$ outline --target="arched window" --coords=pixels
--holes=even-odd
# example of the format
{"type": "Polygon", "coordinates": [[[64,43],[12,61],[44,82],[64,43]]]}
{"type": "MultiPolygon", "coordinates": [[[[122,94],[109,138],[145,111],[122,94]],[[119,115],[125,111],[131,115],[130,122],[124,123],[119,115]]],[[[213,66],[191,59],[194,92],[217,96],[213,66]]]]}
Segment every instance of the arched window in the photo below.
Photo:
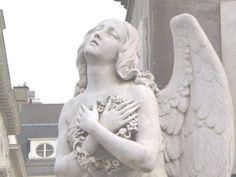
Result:
{"type": "Polygon", "coordinates": [[[47,143],[43,143],[43,144],[38,145],[36,149],[36,154],[40,157],[45,158],[49,157],[53,154],[54,150],[53,146],[47,143]]]}

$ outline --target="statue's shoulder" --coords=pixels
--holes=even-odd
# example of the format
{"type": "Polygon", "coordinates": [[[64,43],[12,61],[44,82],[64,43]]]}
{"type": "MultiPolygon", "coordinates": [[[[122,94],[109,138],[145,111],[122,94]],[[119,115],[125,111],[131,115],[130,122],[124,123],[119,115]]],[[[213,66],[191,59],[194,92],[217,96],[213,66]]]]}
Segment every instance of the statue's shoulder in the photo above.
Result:
{"type": "Polygon", "coordinates": [[[155,95],[153,91],[150,87],[143,84],[134,84],[136,83],[133,84],[130,86],[131,94],[136,98],[141,101],[145,101],[144,102],[151,100],[149,99],[153,100],[157,100],[156,99],[155,95]]]}
{"type": "Polygon", "coordinates": [[[77,107],[78,109],[78,105],[81,104],[81,99],[82,99],[81,95],[77,95],[77,96],[72,98],[65,103],[63,107],[61,112],[60,119],[62,119],[66,121],[68,121],[68,118],[71,118],[73,114],[74,116],[76,113],[77,108],[76,110],[77,107]]]}
{"type": "Polygon", "coordinates": [[[71,109],[78,101],[79,100],[81,99],[77,99],[81,96],[77,95],[77,96],[70,99],[64,104],[62,111],[64,110],[71,109]]]}

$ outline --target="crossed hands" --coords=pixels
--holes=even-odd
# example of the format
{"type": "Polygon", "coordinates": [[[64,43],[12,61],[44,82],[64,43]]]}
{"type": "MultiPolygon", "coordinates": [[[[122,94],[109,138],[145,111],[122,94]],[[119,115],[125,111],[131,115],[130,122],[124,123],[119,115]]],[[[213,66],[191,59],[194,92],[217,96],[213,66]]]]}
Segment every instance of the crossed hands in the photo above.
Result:
{"type": "Polygon", "coordinates": [[[91,131],[96,123],[99,123],[106,128],[112,132],[116,131],[117,130],[126,124],[130,121],[135,118],[137,118],[137,113],[135,112],[139,109],[140,105],[135,101],[126,101],[122,103],[115,108],[110,110],[111,100],[109,100],[109,101],[100,117],[97,108],[97,102],[93,104],[93,106],[92,110],[88,109],[85,105],[82,104],[79,108],[77,113],[77,117],[79,124],[80,128],[87,132],[91,132],[91,131]]]}

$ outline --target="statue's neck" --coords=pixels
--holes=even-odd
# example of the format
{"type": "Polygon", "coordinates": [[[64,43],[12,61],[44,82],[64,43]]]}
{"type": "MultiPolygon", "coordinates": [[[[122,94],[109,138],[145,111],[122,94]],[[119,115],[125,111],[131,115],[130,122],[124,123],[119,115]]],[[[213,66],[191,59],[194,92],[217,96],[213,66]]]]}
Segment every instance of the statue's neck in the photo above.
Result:
{"type": "Polygon", "coordinates": [[[107,89],[111,89],[117,86],[121,83],[121,80],[118,76],[115,70],[115,66],[113,65],[95,65],[93,66],[88,66],[87,69],[87,86],[86,91],[91,92],[103,92],[107,90],[107,89]]]}

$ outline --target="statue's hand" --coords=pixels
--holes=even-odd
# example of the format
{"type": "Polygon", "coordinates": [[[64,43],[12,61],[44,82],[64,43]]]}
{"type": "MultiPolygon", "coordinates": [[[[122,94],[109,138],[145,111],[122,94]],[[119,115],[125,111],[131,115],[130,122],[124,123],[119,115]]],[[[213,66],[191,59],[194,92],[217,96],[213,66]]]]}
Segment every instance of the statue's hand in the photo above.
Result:
{"type": "Polygon", "coordinates": [[[77,114],[79,126],[81,128],[85,131],[90,132],[92,130],[94,123],[96,123],[98,120],[99,115],[98,117],[97,103],[95,103],[92,110],[89,110],[86,106],[82,104],[79,108],[77,114]]]}
{"type": "Polygon", "coordinates": [[[139,108],[140,107],[139,103],[138,103],[134,101],[126,101],[120,104],[120,105],[113,109],[109,110],[111,104],[111,100],[110,99],[104,110],[100,118],[100,124],[101,124],[105,127],[112,132],[113,132],[120,128],[126,124],[133,119],[137,117],[137,113],[135,113],[139,108]]]}

